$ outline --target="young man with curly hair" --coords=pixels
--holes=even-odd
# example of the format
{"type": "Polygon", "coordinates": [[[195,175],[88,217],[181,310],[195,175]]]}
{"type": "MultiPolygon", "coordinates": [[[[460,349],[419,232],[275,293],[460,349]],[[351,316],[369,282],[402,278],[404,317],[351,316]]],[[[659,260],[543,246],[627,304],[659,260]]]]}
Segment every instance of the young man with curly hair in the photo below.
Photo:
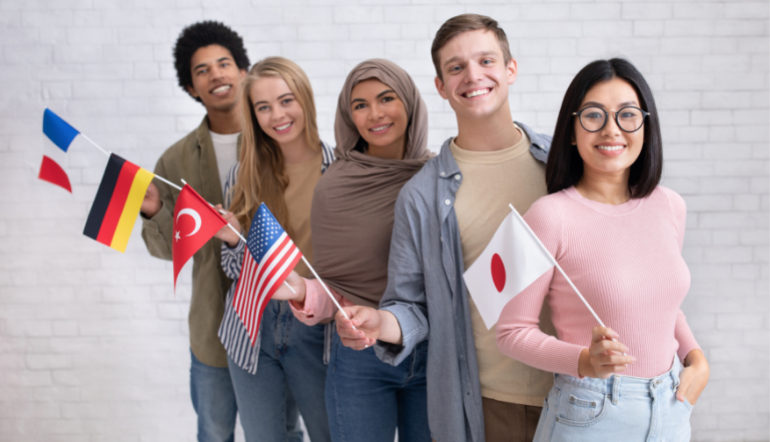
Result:
{"type": "MultiPolygon", "coordinates": [[[[167,149],[156,164],[155,173],[177,183],[184,179],[209,202],[220,205],[223,201],[223,185],[227,171],[237,162],[241,128],[240,83],[250,65],[242,38],[228,27],[218,22],[205,21],[190,25],[181,32],[174,48],[174,57],[179,86],[204,106],[207,112],[199,127],[167,149]]],[[[198,441],[233,441],[237,410],[236,399],[228,369],[226,353],[216,333],[223,318],[225,295],[231,283],[222,270],[220,264],[221,240],[213,238],[194,255],[192,296],[188,320],[191,352],[190,386],[193,405],[198,417],[198,441]]],[[[141,208],[143,223],[142,235],[151,255],[166,260],[172,260],[173,216],[178,191],[165,184],[150,184],[141,208]]]]}

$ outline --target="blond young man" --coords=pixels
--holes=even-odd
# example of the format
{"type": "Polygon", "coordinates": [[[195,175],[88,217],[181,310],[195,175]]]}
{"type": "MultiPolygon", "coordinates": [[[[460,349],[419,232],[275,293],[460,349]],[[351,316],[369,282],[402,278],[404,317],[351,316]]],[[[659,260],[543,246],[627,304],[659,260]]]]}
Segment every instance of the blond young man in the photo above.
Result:
{"type": "MultiPolygon", "coordinates": [[[[437,75],[435,82],[439,94],[450,103],[457,117],[458,136],[445,141],[439,154],[405,185],[397,201],[389,264],[389,285],[378,310],[362,307],[345,308],[352,322],[337,314],[337,328],[344,344],[357,349],[373,345],[384,363],[399,364],[421,341],[430,340],[427,369],[428,409],[431,434],[436,441],[532,441],[544,398],[551,386],[552,376],[505,357],[497,348],[494,328],[487,330],[462,278],[463,271],[476,260],[513,204],[523,214],[536,199],[546,195],[545,165],[551,137],[533,132],[526,124],[513,122],[508,99],[509,89],[518,75],[517,62],[512,58],[504,31],[490,17],[466,14],[448,19],[437,32],[431,51],[437,75]]],[[[548,311],[541,322],[550,323],[548,311]]]]}

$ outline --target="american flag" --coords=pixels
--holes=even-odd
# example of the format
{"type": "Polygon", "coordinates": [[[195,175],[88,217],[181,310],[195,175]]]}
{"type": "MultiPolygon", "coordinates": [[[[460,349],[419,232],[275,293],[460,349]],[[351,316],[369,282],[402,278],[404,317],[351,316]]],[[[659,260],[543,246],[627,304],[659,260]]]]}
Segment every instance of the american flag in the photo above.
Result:
{"type": "Polygon", "coordinates": [[[246,328],[253,346],[257,337],[261,316],[268,302],[301,258],[302,254],[263,202],[258,209],[251,224],[243,264],[233,300],[233,305],[238,315],[246,328]]]}

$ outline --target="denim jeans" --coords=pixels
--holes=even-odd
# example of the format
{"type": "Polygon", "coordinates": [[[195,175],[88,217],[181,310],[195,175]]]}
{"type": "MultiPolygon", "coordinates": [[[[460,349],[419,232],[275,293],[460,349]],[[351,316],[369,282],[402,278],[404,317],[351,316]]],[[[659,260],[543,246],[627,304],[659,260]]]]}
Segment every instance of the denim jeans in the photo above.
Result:
{"type": "Polygon", "coordinates": [[[679,375],[684,368],[676,357],[671,371],[650,379],[614,375],[606,380],[591,378],[579,379],[564,375],[555,375],[554,385],[545,401],[534,442],[561,441],[610,441],[682,442],[690,440],[691,429],[689,421],[693,406],[686,402],[679,402],[675,396],[679,383],[679,375]]]}
{"type": "Polygon", "coordinates": [[[200,362],[191,351],[190,386],[192,403],[198,417],[197,440],[201,442],[233,442],[236,421],[237,407],[233,386],[228,368],[212,367],[200,362]]]}
{"type": "Polygon", "coordinates": [[[256,376],[239,367],[228,356],[229,368],[235,390],[241,421],[247,442],[280,442],[284,441],[302,442],[303,435],[299,427],[297,410],[302,416],[310,438],[314,442],[330,442],[328,421],[324,401],[324,389],[326,374],[326,366],[323,362],[324,340],[324,325],[307,326],[296,319],[286,301],[271,300],[265,309],[260,327],[261,345],[256,376]]]}
{"type": "Polygon", "coordinates": [[[371,347],[360,352],[343,346],[335,331],[326,382],[326,402],[333,442],[393,442],[397,427],[400,442],[431,442],[428,424],[426,379],[427,341],[418,344],[412,354],[398,365],[394,366],[381,362],[371,347]]]}

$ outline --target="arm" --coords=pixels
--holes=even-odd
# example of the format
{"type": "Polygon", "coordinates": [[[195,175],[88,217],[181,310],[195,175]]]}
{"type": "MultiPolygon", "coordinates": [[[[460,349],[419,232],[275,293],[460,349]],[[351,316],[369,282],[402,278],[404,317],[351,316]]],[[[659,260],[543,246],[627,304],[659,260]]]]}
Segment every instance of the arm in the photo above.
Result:
{"type": "Polygon", "coordinates": [[[420,223],[421,216],[410,199],[408,186],[403,189],[396,202],[388,268],[388,285],[380,304],[380,311],[378,315],[381,325],[377,344],[374,349],[381,360],[392,365],[397,365],[412,352],[413,348],[428,337],[429,327],[420,237],[423,233],[420,223]]]}
{"type": "MultiPolygon", "coordinates": [[[[158,187],[151,183],[145,196],[140,214],[142,221],[142,237],[151,255],[160,259],[171,260],[172,256],[171,248],[173,233],[173,214],[175,205],[176,191],[163,182],[158,187]]],[[[162,157],[156,165],[155,174],[161,176],[167,176],[162,157]]]]}
{"type": "MultiPolygon", "coordinates": [[[[614,373],[625,369],[625,365],[634,359],[630,356],[622,356],[629,350],[622,344],[611,339],[618,337],[611,329],[596,326],[592,331],[592,341],[589,348],[559,340],[542,332],[539,327],[539,319],[542,305],[550,291],[551,283],[554,277],[555,268],[551,268],[506,305],[497,324],[497,343],[501,352],[528,365],[547,371],[579,377],[587,376],[605,378],[614,373]]],[[[547,198],[536,201],[525,216],[527,222],[553,256],[558,260],[561,250],[561,222],[557,206],[547,198]]]]}
{"type": "Polygon", "coordinates": [[[221,265],[224,272],[231,280],[235,281],[239,278],[242,266],[246,245],[243,241],[239,241],[234,247],[230,247],[224,240],[221,247],[221,265]]]}

